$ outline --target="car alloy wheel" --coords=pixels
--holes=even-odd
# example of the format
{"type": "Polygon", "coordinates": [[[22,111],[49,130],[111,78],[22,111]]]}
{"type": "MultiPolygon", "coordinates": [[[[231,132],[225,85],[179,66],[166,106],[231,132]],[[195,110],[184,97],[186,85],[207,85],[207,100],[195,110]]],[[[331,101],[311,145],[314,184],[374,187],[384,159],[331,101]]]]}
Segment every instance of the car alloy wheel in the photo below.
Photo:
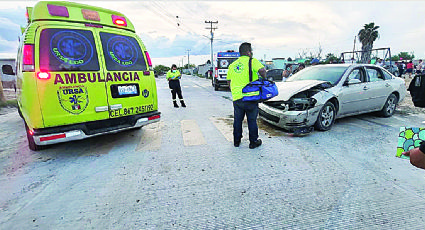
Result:
{"type": "Polygon", "coordinates": [[[330,130],[335,120],[336,114],[335,107],[332,102],[327,101],[320,111],[315,125],[316,129],[323,131],[330,130]]]}
{"type": "Polygon", "coordinates": [[[392,116],[395,110],[398,99],[397,98],[394,94],[391,94],[388,98],[382,110],[381,111],[382,116],[387,117],[388,117],[392,116]]]}

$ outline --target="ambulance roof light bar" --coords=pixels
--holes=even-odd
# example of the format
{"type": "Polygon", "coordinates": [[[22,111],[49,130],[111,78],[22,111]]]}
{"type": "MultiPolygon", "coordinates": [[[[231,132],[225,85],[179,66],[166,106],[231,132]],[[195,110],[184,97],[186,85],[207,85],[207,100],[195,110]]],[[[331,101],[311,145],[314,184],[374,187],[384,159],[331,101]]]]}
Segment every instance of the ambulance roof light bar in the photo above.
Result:
{"type": "Polygon", "coordinates": [[[59,6],[55,5],[47,4],[48,11],[50,15],[55,16],[68,17],[69,19],[69,13],[67,7],[63,6],[59,6]]]}
{"type": "Polygon", "coordinates": [[[111,15],[112,17],[113,24],[120,26],[125,26],[125,27],[127,26],[127,22],[125,18],[125,17],[115,15],[111,15]]]}

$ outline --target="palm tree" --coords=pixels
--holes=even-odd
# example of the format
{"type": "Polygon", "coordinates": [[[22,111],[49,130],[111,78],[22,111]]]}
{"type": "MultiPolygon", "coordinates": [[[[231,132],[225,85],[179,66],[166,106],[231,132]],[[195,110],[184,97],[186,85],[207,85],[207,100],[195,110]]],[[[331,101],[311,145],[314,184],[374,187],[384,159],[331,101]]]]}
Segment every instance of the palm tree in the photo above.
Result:
{"type": "Polygon", "coordinates": [[[364,28],[359,31],[358,36],[359,40],[362,44],[362,50],[361,59],[362,63],[367,63],[370,61],[371,51],[373,47],[373,42],[377,39],[379,38],[379,34],[377,30],[378,30],[379,26],[377,26],[372,22],[364,25],[364,28]]]}

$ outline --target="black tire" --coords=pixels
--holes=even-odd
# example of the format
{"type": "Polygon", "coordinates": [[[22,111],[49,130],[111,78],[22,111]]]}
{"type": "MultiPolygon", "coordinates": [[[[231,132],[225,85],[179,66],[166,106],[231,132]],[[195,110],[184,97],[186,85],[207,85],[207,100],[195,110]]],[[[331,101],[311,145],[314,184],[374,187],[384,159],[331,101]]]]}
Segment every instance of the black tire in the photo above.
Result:
{"type": "Polygon", "coordinates": [[[18,112],[19,116],[23,119],[23,116],[19,106],[18,107],[18,112]]]}
{"type": "Polygon", "coordinates": [[[336,112],[334,104],[328,101],[329,102],[326,102],[319,112],[317,120],[315,124],[315,128],[320,131],[325,131],[330,130],[335,121],[336,116],[336,112]]]}
{"type": "Polygon", "coordinates": [[[390,117],[394,114],[398,100],[397,96],[395,94],[391,94],[388,98],[384,106],[380,112],[381,116],[386,117],[390,117]]]}
{"type": "Polygon", "coordinates": [[[216,82],[214,85],[214,90],[217,91],[219,90],[219,84],[216,82]]]}
{"type": "Polygon", "coordinates": [[[30,133],[30,132],[29,128],[25,122],[25,127],[28,141],[28,145],[29,149],[33,151],[37,151],[43,149],[43,146],[37,145],[35,142],[33,137],[30,133]]]}

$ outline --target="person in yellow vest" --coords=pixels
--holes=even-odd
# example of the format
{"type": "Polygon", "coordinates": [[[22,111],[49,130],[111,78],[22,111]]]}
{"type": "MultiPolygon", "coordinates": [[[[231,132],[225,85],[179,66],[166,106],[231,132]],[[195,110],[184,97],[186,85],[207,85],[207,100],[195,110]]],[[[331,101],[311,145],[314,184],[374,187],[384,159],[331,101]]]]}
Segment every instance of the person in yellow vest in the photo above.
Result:
{"type": "Polygon", "coordinates": [[[243,96],[242,90],[249,82],[249,60],[252,58],[252,81],[258,80],[258,74],[260,74],[262,78],[266,79],[266,71],[263,65],[256,59],[252,57],[253,52],[250,43],[242,43],[239,48],[239,52],[241,56],[228,67],[227,79],[230,80],[230,87],[232,95],[234,111],[233,134],[235,148],[240,146],[242,135],[242,125],[245,115],[247,116],[249,135],[249,142],[250,140],[249,148],[253,149],[261,145],[262,143],[261,139],[259,139],[257,122],[258,112],[258,102],[244,101],[242,100],[243,96]]]}
{"type": "Polygon", "coordinates": [[[171,90],[174,107],[178,108],[179,107],[177,103],[176,94],[178,95],[182,107],[186,107],[185,103],[183,99],[180,83],[179,79],[181,78],[181,74],[179,70],[177,70],[177,67],[174,63],[171,68],[167,73],[166,78],[167,79],[169,83],[169,87],[171,90]]]}

